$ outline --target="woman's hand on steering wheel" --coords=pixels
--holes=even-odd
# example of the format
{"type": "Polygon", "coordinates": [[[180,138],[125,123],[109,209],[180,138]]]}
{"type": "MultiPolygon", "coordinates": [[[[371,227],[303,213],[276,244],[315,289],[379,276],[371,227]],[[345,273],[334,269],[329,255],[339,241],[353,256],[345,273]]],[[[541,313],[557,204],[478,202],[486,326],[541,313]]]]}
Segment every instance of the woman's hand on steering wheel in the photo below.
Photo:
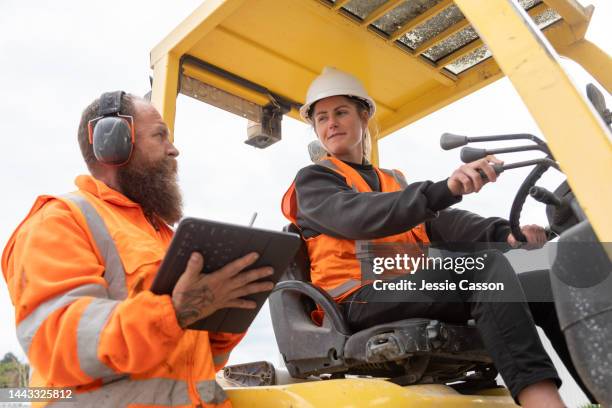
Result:
{"type": "Polygon", "coordinates": [[[533,224],[521,226],[521,231],[527,239],[527,242],[520,242],[510,233],[507,238],[507,243],[513,248],[521,248],[529,250],[542,248],[548,239],[547,236],[546,231],[543,227],[533,224]]]}
{"type": "Polygon", "coordinates": [[[492,164],[503,164],[503,162],[492,155],[490,155],[482,159],[462,165],[451,174],[447,181],[448,187],[452,194],[457,196],[478,192],[487,182],[496,182],[497,176],[492,164]],[[480,173],[485,175],[486,179],[483,178],[480,173]]]}

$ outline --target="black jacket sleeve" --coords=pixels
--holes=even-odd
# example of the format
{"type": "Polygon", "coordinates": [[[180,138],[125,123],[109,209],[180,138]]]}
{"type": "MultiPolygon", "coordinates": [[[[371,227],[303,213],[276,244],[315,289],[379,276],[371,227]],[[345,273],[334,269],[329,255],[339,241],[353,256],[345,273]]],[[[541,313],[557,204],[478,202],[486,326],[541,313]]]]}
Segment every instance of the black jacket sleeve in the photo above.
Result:
{"type": "Polygon", "coordinates": [[[312,165],[302,169],[296,177],[295,184],[298,206],[297,220],[303,234],[307,238],[323,233],[331,236],[353,240],[375,239],[397,234],[408,230],[428,220],[435,218],[439,210],[448,207],[462,199],[453,195],[446,186],[446,181],[435,183],[428,181],[411,183],[401,191],[384,193],[380,192],[360,193],[353,190],[347,185],[345,179],[334,171],[318,165],[312,165]]]}
{"type": "Polygon", "coordinates": [[[504,219],[496,217],[485,218],[468,211],[456,209],[447,209],[439,212],[438,217],[427,221],[426,226],[428,236],[432,242],[447,243],[503,242],[505,242],[510,232],[509,222],[504,219]]]}

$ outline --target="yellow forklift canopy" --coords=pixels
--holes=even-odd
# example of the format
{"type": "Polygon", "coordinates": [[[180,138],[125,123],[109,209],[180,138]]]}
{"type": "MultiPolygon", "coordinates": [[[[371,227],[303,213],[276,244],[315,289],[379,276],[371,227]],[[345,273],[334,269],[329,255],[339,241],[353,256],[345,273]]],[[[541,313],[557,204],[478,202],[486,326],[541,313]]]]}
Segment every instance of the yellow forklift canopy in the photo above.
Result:
{"type": "MultiPolygon", "coordinates": [[[[576,89],[559,63],[557,55],[567,56],[582,65],[610,93],[612,89],[612,62],[609,56],[584,38],[593,10],[592,6],[584,7],[575,0],[233,0],[207,0],[151,51],[151,62],[154,72],[152,100],[172,130],[174,124],[176,97],[179,92],[260,123],[275,123],[279,133],[280,122],[265,121],[281,112],[298,119],[297,110],[304,99],[309,83],[328,65],[358,76],[377,103],[376,121],[379,131],[373,143],[373,162],[377,163],[377,140],[465,96],[506,75],[511,81],[545,136],[554,155],[601,241],[612,242],[612,219],[609,215],[609,204],[612,200],[609,178],[612,173],[612,154],[609,131],[593,108],[576,89]]],[[[253,142],[256,147],[266,147],[270,141],[264,136],[263,143],[253,142]]]]}
{"type": "MultiPolygon", "coordinates": [[[[155,84],[169,88],[161,92],[155,87],[156,106],[164,105],[164,117],[172,123],[176,90],[249,118],[250,105],[238,99],[215,103],[215,92],[222,90],[258,105],[267,105],[273,99],[294,108],[287,114],[299,119],[295,108],[303,102],[309,83],[328,65],[350,72],[360,78],[378,105],[377,121],[380,138],[498,79],[503,75],[487,47],[456,4],[450,0],[264,0],[208,0],[150,52],[156,82],[160,74],[173,76],[155,84]],[[160,104],[162,95],[169,98],[160,104]],[[198,82],[213,86],[204,88],[198,82]]],[[[563,51],[582,39],[590,16],[590,9],[584,9],[572,0],[519,0],[521,6],[557,49],[563,51]]]]}

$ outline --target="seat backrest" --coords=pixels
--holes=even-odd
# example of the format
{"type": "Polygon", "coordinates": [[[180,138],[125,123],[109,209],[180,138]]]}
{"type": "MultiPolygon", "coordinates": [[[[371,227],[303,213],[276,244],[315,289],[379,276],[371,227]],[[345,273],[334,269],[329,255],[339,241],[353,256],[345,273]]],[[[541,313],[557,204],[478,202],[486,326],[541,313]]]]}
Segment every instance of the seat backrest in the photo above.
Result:
{"type": "MultiPolygon", "coordinates": [[[[283,274],[280,280],[297,280],[305,282],[310,282],[310,264],[307,247],[304,241],[302,239],[302,244],[295,256],[293,260],[287,268],[287,269],[283,274]]],[[[293,224],[289,224],[283,228],[283,231],[300,234],[299,229],[293,224]]]]}
{"type": "MultiPolygon", "coordinates": [[[[297,286],[304,288],[305,292],[290,289],[281,285],[272,293],[269,299],[269,304],[272,323],[278,347],[285,362],[287,368],[292,377],[301,378],[320,372],[346,371],[346,367],[342,355],[347,336],[337,331],[328,324],[319,327],[312,322],[310,314],[316,307],[312,297],[304,295],[310,290],[317,292],[310,282],[310,264],[306,245],[304,242],[291,263],[281,277],[281,281],[296,281],[297,286]]],[[[298,228],[291,224],[282,229],[287,232],[299,233],[298,228]]]]}

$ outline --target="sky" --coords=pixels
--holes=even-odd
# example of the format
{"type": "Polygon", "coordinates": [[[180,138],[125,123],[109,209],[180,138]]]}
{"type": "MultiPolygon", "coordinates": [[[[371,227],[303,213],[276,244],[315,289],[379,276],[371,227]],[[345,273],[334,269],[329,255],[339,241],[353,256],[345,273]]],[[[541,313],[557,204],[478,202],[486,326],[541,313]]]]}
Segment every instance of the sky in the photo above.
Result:
{"type": "MultiPolygon", "coordinates": [[[[161,1],[148,0],[89,2],[65,0],[44,3],[1,0],[0,15],[0,150],[4,155],[1,163],[0,180],[5,192],[0,203],[0,241],[3,246],[39,194],[59,194],[73,190],[75,176],[86,172],[76,141],[76,132],[82,108],[105,91],[120,89],[137,94],[149,92],[149,51],[200,4],[200,0],[161,1]]],[[[279,230],[287,223],[280,212],[280,199],[300,168],[309,164],[306,146],[315,136],[306,124],[288,118],[283,119],[283,140],[264,150],[255,149],[243,143],[246,138],[246,120],[181,95],[177,101],[175,143],[180,152],[179,175],[184,198],[186,215],[243,224],[248,223],[253,212],[259,213],[255,226],[279,230]]],[[[509,133],[541,133],[508,80],[504,79],[399,131],[380,142],[381,167],[402,169],[409,181],[445,179],[460,164],[458,151],[442,152],[437,142],[444,131],[474,136],[509,133]]],[[[487,216],[508,216],[513,196],[528,170],[518,170],[502,174],[497,183],[487,186],[481,193],[468,196],[457,206],[487,216]]],[[[278,363],[278,354],[273,337],[268,309],[265,305],[243,342],[232,353],[230,363],[267,360],[278,363]]],[[[0,356],[9,351],[25,360],[15,336],[13,310],[5,284],[0,282],[0,356]]],[[[612,55],[612,30],[603,17],[612,15],[612,3],[608,0],[591,0],[596,9],[587,37],[612,55]]],[[[565,384],[561,391],[567,402],[575,406],[586,400],[566,373],[561,371],[565,384]]],[[[546,224],[544,208],[531,201],[525,207],[522,222],[546,224]]],[[[564,65],[582,92],[586,83],[592,80],[574,62],[566,61],[564,65]]],[[[548,173],[540,184],[551,189],[564,179],[561,175],[548,173]]],[[[532,157],[528,153],[502,157],[509,162],[532,157]]]]}

